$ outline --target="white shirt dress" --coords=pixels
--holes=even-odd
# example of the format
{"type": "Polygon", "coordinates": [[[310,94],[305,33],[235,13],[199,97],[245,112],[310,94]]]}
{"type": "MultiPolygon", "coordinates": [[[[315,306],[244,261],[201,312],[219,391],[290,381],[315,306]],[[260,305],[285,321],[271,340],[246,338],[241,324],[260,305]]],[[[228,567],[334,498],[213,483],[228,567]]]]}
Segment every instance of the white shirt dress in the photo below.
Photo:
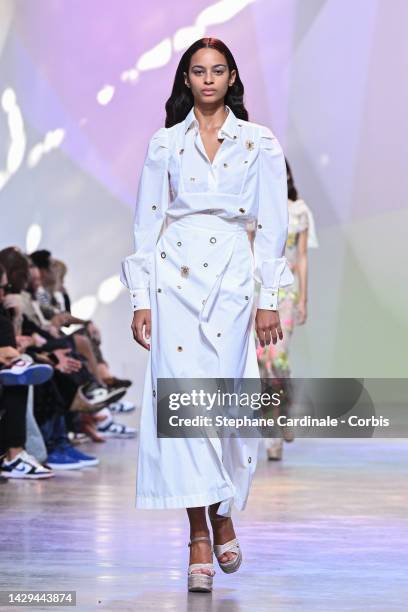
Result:
{"type": "Polygon", "coordinates": [[[294,281],[284,254],[288,228],[287,183],[284,156],[278,141],[269,128],[237,118],[227,105],[228,115],[217,136],[223,140],[211,164],[204,147],[193,106],[184,121],[169,128],[160,128],[151,136],[138,188],[134,230],[136,251],[122,261],[121,280],[129,290],[133,309],[151,308],[152,325],[149,354],[142,400],[136,487],[136,507],[161,509],[206,506],[220,501],[219,514],[229,517],[233,506],[242,511],[245,507],[257,460],[259,438],[228,437],[164,438],[157,436],[157,378],[259,378],[254,336],[252,311],[255,279],[262,285],[257,299],[259,308],[276,310],[279,287],[289,285],[294,281]],[[252,222],[256,222],[256,233],[252,252],[246,229],[252,222]]]}

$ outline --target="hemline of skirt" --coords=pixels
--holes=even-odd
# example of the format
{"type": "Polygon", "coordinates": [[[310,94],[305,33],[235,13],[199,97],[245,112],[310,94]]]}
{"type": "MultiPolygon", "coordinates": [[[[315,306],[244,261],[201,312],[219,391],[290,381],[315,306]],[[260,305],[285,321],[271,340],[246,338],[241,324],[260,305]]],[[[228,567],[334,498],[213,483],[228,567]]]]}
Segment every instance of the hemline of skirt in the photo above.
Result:
{"type": "Polygon", "coordinates": [[[222,502],[228,499],[234,498],[236,491],[228,487],[211,492],[207,492],[204,494],[184,496],[162,497],[148,497],[137,495],[135,507],[139,509],[172,509],[208,506],[218,502],[222,502]]]}

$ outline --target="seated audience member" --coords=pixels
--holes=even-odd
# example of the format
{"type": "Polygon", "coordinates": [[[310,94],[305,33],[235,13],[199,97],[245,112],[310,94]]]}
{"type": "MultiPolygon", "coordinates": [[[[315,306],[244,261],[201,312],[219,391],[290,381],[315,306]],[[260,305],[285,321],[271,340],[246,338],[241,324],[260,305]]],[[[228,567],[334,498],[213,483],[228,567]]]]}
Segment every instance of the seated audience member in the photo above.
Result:
{"type": "MultiPolygon", "coordinates": [[[[33,456],[28,454],[25,449],[26,437],[26,416],[28,389],[28,385],[2,385],[0,397],[0,472],[2,476],[8,478],[33,479],[48,478],[54,475],[53,470],[39,463],[33,456]]],[[[3,303],[8,282],[5,269],[0,263],[0,366],[9,369],[13,362],[20,357],[17,347],[13,325],[8,311],[4,308],[3,303]]]]}
{"type": "Polygon", "coordinates": [[[30,280],[30,287],[31,295],[35,296],[45,318],[50,320],[57,315],[65,315],[64,325],[80,324],[84,327],[73,334],[77,347],[78,352],[84,353],[90,363],[90,369],[99,382],[115,388],[128,388],[132,381],[120,379],[112,375],[101,350],[101,334],[96,325],[91,321],[87,321],[73,317],[70,313],[71,302],[64,284],[67,268],[64,262],[52,258],[49,250],[40,250],[31,254],[31,259],[39,271],[39,274],[33,269],[30,280]]]}

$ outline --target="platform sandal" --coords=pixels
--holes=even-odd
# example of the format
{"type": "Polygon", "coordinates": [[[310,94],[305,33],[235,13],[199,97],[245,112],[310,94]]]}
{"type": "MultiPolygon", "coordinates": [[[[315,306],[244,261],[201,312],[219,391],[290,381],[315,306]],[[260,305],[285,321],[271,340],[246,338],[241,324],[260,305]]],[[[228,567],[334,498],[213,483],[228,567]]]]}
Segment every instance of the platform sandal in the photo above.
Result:
{"type": "MultiPolygon", "coordinates": [[[[188,591],[193,592],[211,592],[213,584],[213,577],[215,573],[213,563],[194,563],[189,565],[188,570],[188,591]],[[192,572],[196,569],[211,569],[211,575],[200,572],[192,572]]],[[[193,542],[204,540],[211,542],[210,536],[200,536],[191,539],[188,545],[190,547],[193,542]]],[[[213,552],[212,547],[210,552],[213,552]]]]}
{"type": "MultiPolygon", "coordinates": [[[[219,565],[223,572],[228,573],[233,573],[237,571],[241,564],[242,560],[242,553],[238,539],[235,538],[223,544],[214,544],[213,549],[215,555],[217,559],[219,565]],[[235,553],[235,557],[230,560],[225,562],[221,562],[220,558],[227,552],[235,553]]],[[[225,520],[226,516],[225,518],[220,516],[215,518],[211,518],[212,522],[219,520],[225,520]]]]}

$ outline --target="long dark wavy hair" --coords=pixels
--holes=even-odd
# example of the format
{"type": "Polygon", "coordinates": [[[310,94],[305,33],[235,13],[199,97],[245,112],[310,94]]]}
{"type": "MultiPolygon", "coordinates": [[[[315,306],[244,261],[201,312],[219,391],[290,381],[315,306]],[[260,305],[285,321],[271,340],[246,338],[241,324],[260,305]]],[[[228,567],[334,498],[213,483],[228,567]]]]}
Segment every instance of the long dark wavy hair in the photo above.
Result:
{"type": "Polygon", "coordinates": [[[243,103],[244,89],[235,60],[231,52],[228,48],[221,40],[215,38],[207,37],[198,40],[191,45],[183,54],[178,65],[175,76],[171,94],[165,105],[166,113],[165,127],[170,127],[184,120],[194,104],[194,97],[190,88],[185,85],[183,71],[188,75],[191,58],[196,51],[203,48],[211,48],[215,49],[224,55],[230,72],[236,70],[236,77],[233,85],[228,88],[226,95],[223,102],[230,107],[236,117],[248,121],[248,113],[243,103]]]}
{"type": "Polygon", "coordinates": [[[295,186],[293,175],[289,164],[285,156],[286,169],[287,171],[287,181],[288,195],[288,199],[295,201],[298,199],[298,194],[297,190],[295,186]]]}

